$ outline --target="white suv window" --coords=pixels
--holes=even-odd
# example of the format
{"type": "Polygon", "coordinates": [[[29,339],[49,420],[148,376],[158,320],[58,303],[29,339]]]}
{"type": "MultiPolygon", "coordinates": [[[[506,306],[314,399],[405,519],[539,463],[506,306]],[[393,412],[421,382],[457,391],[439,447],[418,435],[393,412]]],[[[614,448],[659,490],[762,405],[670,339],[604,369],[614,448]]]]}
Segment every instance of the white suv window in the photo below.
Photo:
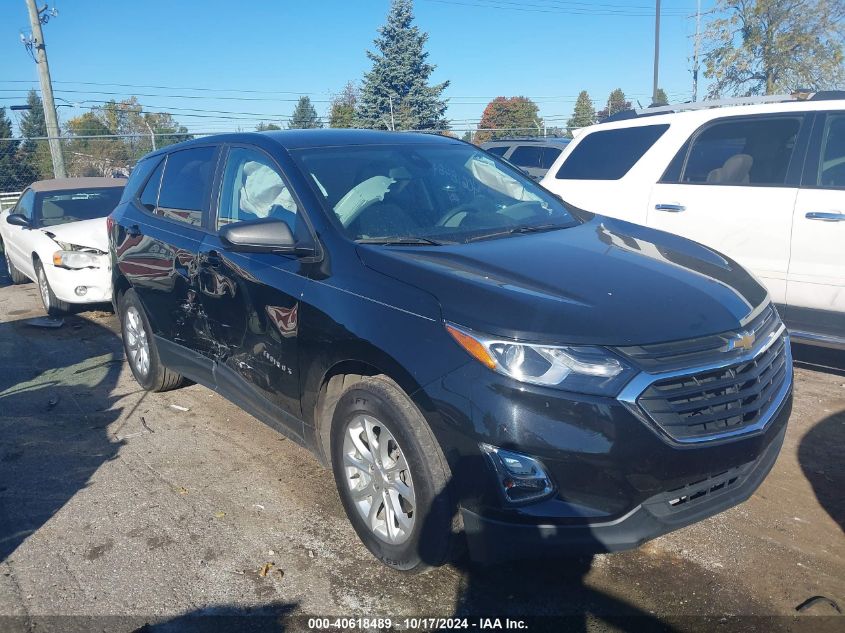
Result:
{"type": "Polygon", "coordinates": [[[669,128],[669,124],[659,124],[597,131],[590,133],[582,139],[566,159],[556,174],[556,179],[591,180],[618,180],[624,176],[669,128]]]}
{"type": "Polygon", "coordinates": [[[729,120],[708,125],[684,147],[669,168],[663,182],[671,181],[687,184],[732,185],[784,185],[789,165],[801,125],[802,116],[729,120]]]}

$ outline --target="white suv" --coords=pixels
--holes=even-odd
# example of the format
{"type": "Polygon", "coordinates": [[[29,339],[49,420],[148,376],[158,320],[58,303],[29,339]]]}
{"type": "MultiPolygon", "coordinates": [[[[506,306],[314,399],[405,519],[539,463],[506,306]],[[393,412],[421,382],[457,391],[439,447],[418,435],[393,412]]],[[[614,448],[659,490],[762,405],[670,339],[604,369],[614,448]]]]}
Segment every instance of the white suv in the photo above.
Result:
{"type": "Polygon", "coordinates": [[[583,129],[550,168],[541,184],[577,207],[675,233],[715,248],[752,270],[767,286],[795,340],[845,349],[845,93],[818,93],[802,100],[789,97],[771,97],[673,106],[626,113],[613,120],[583,129]],[[740,100],[750,105],[733,105],[740,100]]]}

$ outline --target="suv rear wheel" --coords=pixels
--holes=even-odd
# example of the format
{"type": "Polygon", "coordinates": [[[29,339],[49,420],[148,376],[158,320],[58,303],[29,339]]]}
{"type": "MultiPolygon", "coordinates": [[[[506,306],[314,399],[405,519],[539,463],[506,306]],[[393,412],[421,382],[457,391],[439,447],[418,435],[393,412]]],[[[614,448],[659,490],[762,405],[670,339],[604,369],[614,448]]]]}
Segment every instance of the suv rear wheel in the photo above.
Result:
{"type": "Polygon", "coordinates": [[[179,387],[184,381],[182,376],[164,366],[161,362],[150,325],[140,302],[134,290],[129,289],[120,298],[120,313],[122,336],[128,363],[136,380],[145,390],[158,392],[165,391],[179,387]]]}
{"type": "Polygon", "coordinates": [[[446,489],[450,476],[450,471],[438,443],[419,411],[402,390],[385,376],[365,377],[348,387],[340,397],[333,416],[331,438],[332,465],[337,487],[346,512],[359,537],[372,554],[387,565],[401,571],[418,571],[445,563],[451,551],[451,507],[446,489]]]}

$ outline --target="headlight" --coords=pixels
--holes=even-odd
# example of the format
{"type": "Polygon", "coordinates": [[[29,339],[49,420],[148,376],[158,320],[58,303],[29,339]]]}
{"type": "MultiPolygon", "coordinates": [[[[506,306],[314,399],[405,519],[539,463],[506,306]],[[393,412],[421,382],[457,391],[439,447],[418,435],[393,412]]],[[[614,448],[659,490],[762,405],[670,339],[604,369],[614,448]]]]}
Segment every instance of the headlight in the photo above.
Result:
{"type": "Polygon", "coordinates": [[[491,369],[516,380],[537,385],[558,387],[569,391],[614,397],[637,372],[608,351],[600,347],[584,346],[556,346],[527,343],[493,338],[452,325],[447,323],[446,328],[455,340],[472,356],[491,369]]]}
{"type": "Polygon", "coordinates": [[[58,251],[53,254],[53,265],[61,267],[74,269],[91,268],[99,268],[101,263],[101,255],[77,251],[58,251]]]}

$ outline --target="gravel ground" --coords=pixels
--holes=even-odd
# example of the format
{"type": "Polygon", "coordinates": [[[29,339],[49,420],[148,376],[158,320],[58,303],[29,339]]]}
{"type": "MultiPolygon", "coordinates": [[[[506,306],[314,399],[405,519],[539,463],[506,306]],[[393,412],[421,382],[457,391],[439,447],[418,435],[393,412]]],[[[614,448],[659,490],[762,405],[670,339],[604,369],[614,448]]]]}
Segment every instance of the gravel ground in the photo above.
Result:
{"type": "Polygon", "coordinates": [[[68,317],[60,329],[37,329],[25,321],[43,314],[34,284],[0,287],[0,631],[131,631],[200,630],[196,615],[261,616],[248,619],[220,618],[237,630],[308,629],[307,616],[387,616],[400,623],[405,616],[471,616],[470,624],[483,625],[477,614],[521,617],[541,614],[566,617],[528,621],[531,630],[641,630],[645,628],[773,630],[845,630],[845,621],[828,602],[819,601],[799,614],[794,608],[812,596],[826,596],[845,609],[845,466],[845,355],[796,349],[796,403],[783,450],[771,475],[748,502],[713,518],[654,541],[635,551],[583,559],[480,568],[467,565],[447,566],[422,575],[397,575],[377,563],[359,542],[344,515],[331,476],[309,454],[204,387],[193,386],[158,395],[140,391],[124,360],[114,315],[92,310],[68,317]]]}

